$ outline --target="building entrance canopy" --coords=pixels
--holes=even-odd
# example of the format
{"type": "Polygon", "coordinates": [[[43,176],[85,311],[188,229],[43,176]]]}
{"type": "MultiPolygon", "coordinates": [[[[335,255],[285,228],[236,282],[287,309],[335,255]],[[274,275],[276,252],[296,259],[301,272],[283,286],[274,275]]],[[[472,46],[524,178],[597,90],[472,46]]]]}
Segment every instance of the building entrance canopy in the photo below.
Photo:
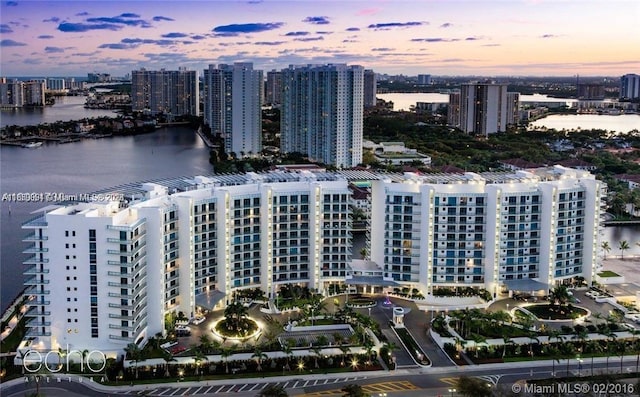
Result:
{"type": "Polygon", "coordinates": [[[355,276],[346,279],[345,282],[348,285],[368,285],[372,286],[393,287],[398,287],[401,285],[394,281],[385,279],[380,276],[355,276]]]}
{"type": "Polygon", "coordinates": [[[531,292],[549,289],[547,284],[536,280],[530,279],[514,279],[512,280],[504,280],[505,285],[507,286],[508,290],[512,291],[531,292]]]}

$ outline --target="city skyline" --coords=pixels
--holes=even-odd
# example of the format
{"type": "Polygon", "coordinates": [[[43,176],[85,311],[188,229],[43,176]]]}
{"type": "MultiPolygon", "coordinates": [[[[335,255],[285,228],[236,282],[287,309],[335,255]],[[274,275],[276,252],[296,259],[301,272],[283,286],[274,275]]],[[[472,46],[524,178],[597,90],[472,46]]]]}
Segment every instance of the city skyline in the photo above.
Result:
{"type": "Polygon", "coordinates": [[[553,2],[538,0],[473,2],[469,1],[344,2],[266,1],[247,1],[181,2],[178,8],[174,2],[118,1],[87,2],[67,1],[48,2],[30,1],[6,1],[1,4],[0,43],[2,74],[6,76],[82,76],[94,71],[121,76],[141,67],[152,69],[185,67],[202,72],[209,64],[243,62],[252,62],[260,70],[282,69],[289,65],[339,63],[358,64],[380,73],[413,75],[425,73],[435,75],[588,75],[614,76],[637,72],[640,63],[632,48],[640,48],[640,37],[633,29],[640,15],[640,4],[632,1],[553,2]]]}

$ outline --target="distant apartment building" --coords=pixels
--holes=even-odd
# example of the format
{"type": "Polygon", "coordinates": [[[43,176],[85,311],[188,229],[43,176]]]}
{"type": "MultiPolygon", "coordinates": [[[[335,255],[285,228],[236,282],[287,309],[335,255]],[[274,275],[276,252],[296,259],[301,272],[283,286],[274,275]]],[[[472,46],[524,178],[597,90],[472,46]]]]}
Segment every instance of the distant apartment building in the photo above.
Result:
{"type": "Polygon", "coordinates": [[[90,83],[97,83],[110,82],[111,80],[111,75],[106,73],[88,73],[87,77],[87,81],[90,83]]]}
{"type": "Polygon", "coordinates": [[[64,78],[48,78],[46,82],[46,89],[49,91],[54,91],[61,92],[66,90],[67,89],[66,84],[66,79],[64,78]]]}
{"type": "Polygon", "coordinates": [[[459,90],[450,93],[449,96],[448,106],[447,113],[447,124],[451,126],[460,127],[460,107],[461,95],[459,90]]]}
{"type": "Polygon", "coordinates": [[[375,107],[376,105],[377,83],[376,74],[373,70],[369,69],[364,69],[364,107],[367,108],[375,107]]]}
{"type": "Polygon", "coordinates": [[[198,116],[199,112],[199,82],[197,72],[181,68],[175,72],[162,69],[157,71],[143,69],[132,71],[131,99],[132,99],[132,111],[144,111],[154,114],[163,114],[170,118],[187,115],[198,116]]]}
{"type": "Polygon", "coordinates": [[[266,104],[275,105],[279,106],[282,101],[282,72],[280,71],[273,70],[268,72],[267,73],[265,102],[266,104]]]}
{"type": "Polygon", "coordinates": [[[300,152],[312,161],[319,162],[341,168],[355,167],[362,162],[363,107],[364,69],[360,66],[349,66],[345,64],[331,64],[325,65],[291,66],[283,71],[283,98],[281,110],[281,153],[300,152]]]}
{"type": "Polygon", "coordinates": [[[590,173],[557,166],[526,171],[446,174],[379,174],[361,170],[329,171],[277,171],[259,174],[215,175],[172,179],[108,189],[122,195],[121,200],[68,203],[46,207],[25,223],[28,258],[24,261],[27,329],[25,339],[33,349],[97,350],[120,353],[130,343],[141,344],[163,330],[165,314],[179,312],[192,317],[197,309],[221,308],[232,302],[235,291],[259,287],[271,300],[282,286],[297,284],[327,294],[331,285],[354,286],[381,293],[394,287],[417,288],[426,296],[441,288],[462,287],[483,288],[495,294],[505,290],[546,291],[559,283],[570,283],[582,278],[591,283],[599,263],[605,185],[590,173]],[[370,240],[367,245],[368,256],[379,277],[355,278],[352,248],[352,194],[349,183],[372,187],[369,194],[363,194],[361,207],[370,209],[370,240]]]}
{"type": "MultiPolygon", "coordinates": [[[[472,84],[462,84],[459,96],[459,124],[450,124],[459,128],[465,133],[477,135],[486,135],[506,131],[509,118],[508,107],[507,84],[474,83],[472,84]]],[[[451,117],[451,121],[457,121],[458,117],[455,114],[455,102],[457,98],[455,94],[452,94],[449,99],[455,101],[450,105],[450,111],[453,110],[451,117]]]]}
{"type": "Polygon", "coordinates": [[[516,92],[507,92],[507,125],[515,126],[519,123],[520,117],[520,94],[516,92]]]}
{"type": "Polygon", "coordinates": [[[620,80],[620,93],[619,97],[622,99],[629,99],[631,100],[640,98],[640,75],[636,74],[627,74],[622,76],[620,80]]]}
{"type": "Polygon", "coordinates": [[[431,83],[431,75],[427,74],[419,74],[417,77],[417,81],[418,85],[430,85],[431,83]]]}
{"type": "Polygon", "coordinates": [[[45,83],[42,81],[21,81],[13,79],[0,78],[0,106],[7,108],[18,108],[26,106],[45,106],[45,83]]]}
{"type": "Polygon", "coordinates": [[[583,100],[581,99],[588,100],[601,100],[605,98],[605,90],[602,84],[581,83],[577,85],[577,98],[583,100]]]}
{"type": "Polygon", "coordinates": [[[239,157],[254,155],[262,152],[262,133],[261,102],[263,86],[263,76],[262,71],[253,69],[253,63],[236,63],[232,65],[223,64],[217,65],[210,65],[204,72],[204,123],[210,127],[212,133],[223,137],[226,154],[234,153],[239,157]]]}

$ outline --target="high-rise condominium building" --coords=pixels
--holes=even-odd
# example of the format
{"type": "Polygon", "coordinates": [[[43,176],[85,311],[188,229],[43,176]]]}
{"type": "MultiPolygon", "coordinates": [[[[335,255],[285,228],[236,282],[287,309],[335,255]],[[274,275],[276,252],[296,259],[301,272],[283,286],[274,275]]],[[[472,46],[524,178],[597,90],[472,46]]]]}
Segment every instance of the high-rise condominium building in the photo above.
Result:
{"type": "Polygon", "coordinates": [[[253,70],[253,63],[236,63],[232,65],[221,64],[217,65],[211,65],[204,72],[204,121],[211,129],[211,133],[221,135],[224,140],[226,154],[235,153],[237,157],[242,157],[260,153],[262,149],[262,133],[261,102],[263,86],[263,71],[253,70]]]}
{"type": "Polygon", "coordinates": [[[600,260],[600,236],[605,186],[590,173],[557,166],[527,171],[428,175],[406,174],[381,174],[351,170],[334,173],[306,171],[182,178],[110,189],[123,195],[120,201],[68,203],[49,208],[23,224],[31,256],[25,261],[26,293],[34,297],[28,301],[27,337],[35,348],[56,350],[61,346],[76,350],[120,351],[129,343],[138,343],[164,330],[164,314],[179,311],[192,316],[198,306],[209,309],[231,303],[234,291],[260,287],[271,299],[282,285],[296,283],[326,293],[332,284],[355,285],[366,291],[382,293],[385,288],[401,287],[418,288],[425,296],[442,287],[481,287],[495,294],[508,290],[529,291],[546,290],[559,283],[576,281],[580,277],[591,283],[600,260]],[[348,181],[371,181],[371,239],[366,246],[375,267],[368,266],[366,274],[358,273],[358,260],[352,260],[351,192],[348,181]]]}
{"type": "Polygon", "coordinates": [[[517,92],[507,92],[507,125],[511,125],[513,126],[517,125],[519,121],[520,101],[520,94],[517,92]]]}
{"type": "Polygon", "coordinates": [[[367,69],[364,72],[364,108],[376,107],[376,103],[377,85],[376,74],[373,70],[367,69]]]}
{"type": "Polygon", "coordinates": [[[636,74],[627,74],[622,76],[620,80],[620,93],[619,97],[622,99],[636,99],[640,98],[640,75],[636,74]]]}
{"type": "Polygon", "coordinates": [[[430,85],[431,83],[431,75],[427,74],[419,74],[417,77],[417,81],[419,85],[430,85]]]}
{"type": "Polygon", "coordinates": [[[604,85],[600,84],[585,83],[581,83],[577,85],[577,98],[587,100],[601,100],[605,98],[605,92],[604,85]]]}
{"type": "Polygon", "coordinates": [[[266,103],[273,105],[280,105],[282,101],[282,72],[280,71],[273,70],[267,73],[266,90],[266,103]]]}
{"type": "Polygon", "coordinates": [[[171,118],[177,116],[189,115],[198,116],[199,112],[199,84],[197,72],[181,68],[176,71],[168,71],[163,69],[158,71],[151,71],[144,69],[132,71],[132,82],[131,95],[133,111],[148,111],[152,114],[162,113],[171,118]]]}
{"type": "Polygon", "coordinates": [[[460,121],[459,128],[466,133],[481,135],[485,135],[505,131],[508,123],[507,101],[507,85],[501,84],[494,84],[481,83],[477,84],[462,84],[460,92],[460,121]]]}
{"type": "Polygon", "coordinates": [[[2,77],[4,78],[0,78],[0,106],[4,107],[15,108],[26,106],[45,106],[45,83],[42,81],[37,81],[33,80],[29,81],[19,81],[15,79],[9,79],[2,77]]]}
{"type": "Polygon", "coordinates": [[[286,153],[298,152],[308,156],[310,160],[336,166],[340,168],[358,166],[362,161],[363,105],[363,81],[364,71],[361,66],[348,66],[344,64],[331,64],[320,66],[291,66],[283,71],[283,98],[281,110],[281,152],[286,153]]]}

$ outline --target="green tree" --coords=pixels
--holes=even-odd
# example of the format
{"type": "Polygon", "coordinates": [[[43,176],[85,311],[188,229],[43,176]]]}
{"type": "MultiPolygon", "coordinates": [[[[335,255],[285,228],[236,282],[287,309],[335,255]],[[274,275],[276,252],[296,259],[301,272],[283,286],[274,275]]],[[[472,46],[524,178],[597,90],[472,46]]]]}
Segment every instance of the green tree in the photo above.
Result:
{"type": "Polygon", "coordinates": [[[601,249],[603,250],[604,254],[604,259],[606,259],[607,254],[611,251],[611,247],[608,241],[603,241],[601,245],[601,249]]]}
{"type": "Polygon", "coordinates": [[[570,299],[569,291],[566,285],[561,284],[554,287],[549,296],[552,305],[558,304],[561,308],[565,306],[570,299]]]}
{"type": "Polygon", "coordinates": [[[458,378],[456,382],[456,388],[458,394],[466,397],[490,397],[492,393],[490,385],[485,380],[477,378],[463,376],[458,378]]]}
{"type": "Polygon", "coordinates": [[[165,377],[169,377],[170,376],[169,367],[169,363],[173,361],[176,361],[172,353],[168,351],[163,349],[161,355],[162,353],[162,357],[165,362],[165,371],[164,375],[165,377]]]}
{"type": "Polygon", "coordinates": [[[256,359],[257,367],[257,371],[262,371],[262,365],[261,367],[262,360],[268,358],[268,356],[261,350],[259,346],[256,346],[253,353],[251,357],[256,359]]]}
{"type": "Polygon", "coordinates": [[[144,360],[142,351],[137,344],[133,343],[129,343],[125,349],[126,355],[130,362],[134,364],[135,368],[135,378],[138,379],[138,362],[142,361],[144,360]]]}
{"type": "Polygon", "coordinates": [[[619,242],[619,246],[618,247],[621,253],[621,259],[624,259],[624,251],[630,249],[629,243],[625,240],[623,240],[619,242]]]}
{"type": "Polygon", "coordinates": [[[282,385],[270,384],[269,384],[261,390],[259,394],[255,397],[286,397],[289,395],[288,394],[282,385]]]}
{"type": "Polygon", "coordinates": [[[365,392],[362,387],[361,385],[355,384],[349,384],[344,386],[341,390],[344,393],[342,397],[370,397],[370,394],[365,392]]]}

